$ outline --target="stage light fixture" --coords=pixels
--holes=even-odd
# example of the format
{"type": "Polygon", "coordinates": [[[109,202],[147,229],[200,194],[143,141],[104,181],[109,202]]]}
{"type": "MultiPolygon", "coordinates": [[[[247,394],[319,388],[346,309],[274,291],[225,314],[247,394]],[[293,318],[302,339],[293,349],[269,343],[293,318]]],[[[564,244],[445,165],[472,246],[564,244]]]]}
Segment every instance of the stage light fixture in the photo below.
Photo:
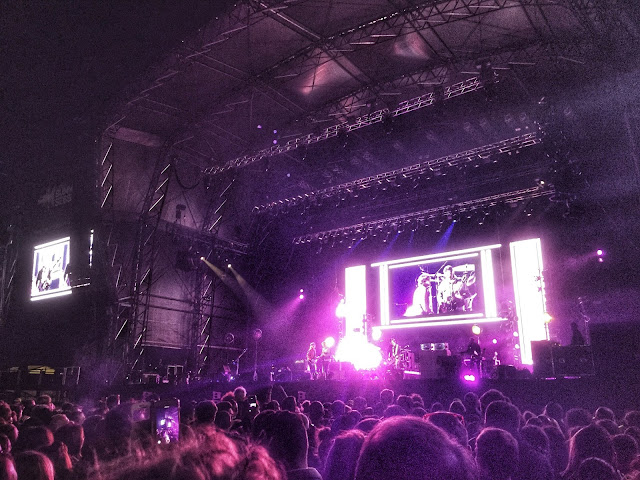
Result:
{"type": "Polygon", "coordinates": [[[495,337],[493,340],[492,338],[492,342],[494,345],[498,343],[498,341],[495,337]]]}
{"type": "Polygon", "coordinates": [[[325,344],[327,348],[332,348],[335,344],[336,342],[334,337],[329,336],[324,340],[324,344],[325,344]]]}
{"type": "Polygon", "coordinates": [[[481,327],[478,325],[473,325],[471,329],[472,333],[475,335],[480,335],[481,331],[481,327]]]}

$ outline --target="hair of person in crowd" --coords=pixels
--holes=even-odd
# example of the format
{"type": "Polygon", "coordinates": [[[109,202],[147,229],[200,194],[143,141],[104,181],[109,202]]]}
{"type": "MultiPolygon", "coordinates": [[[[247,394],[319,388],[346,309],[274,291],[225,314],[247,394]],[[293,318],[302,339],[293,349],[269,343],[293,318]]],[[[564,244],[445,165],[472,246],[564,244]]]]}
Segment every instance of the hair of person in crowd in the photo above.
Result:
{"type": "Polygon", "coordinates": [[[51,461],[47,456],[39,452],[29,450],[17,454],[14,458],[15,465],[15,469],[18,475],[18,480],[54,480],[55,474],[53,463],[51,461]]]}
{"type": "Polygon", "coordinates": [[[615,455],[615,466],[624,475],[631,473],[632,469],[631,464],[637,457],[639,452],[638,443],[632,436],[625,434],[618,434],[612,437],[612,442],[615,455]]]}
{"type": "Polygon", "coordinates": [[[507,431],[517,438],[520,427],[520,419],[521,417],[519,409],[514,405],[504,400],[497,400],[499,401],[494,401],[487,405],[485,411],[485,426],[500,428],[507,431]]]}
{"type": "Polygon", "coordinates": [[[17,473],[13,459],[9,454],[4,453],[0,453],[0,480],[18,480],[17,473]]]}
{"type": "Polygon", "coordinates": [[[569,457],[567,467],[563,473],[563,477],[569,477],[576,474],[582,461],[591,457],[597,457],[612,465],[614,460],[614,452],[611,437],[605,429],[595,424],[591,424],[581,429],[572,436],[569,442],[569,457]]]}
{"type": "Polygon", "coordinates": [[[498,428],[489,427],[482,430],[476,439],[476,443],[475,454],[478,467],[483,478],[490,480],[508,480],[518,471],[519,459],[519,449],[517,441],[509,432],[498,428]]]}
{"type": "Polygon", "coordinates": [[[331,448],[329,450],[323,474],[323,480],[354,480],[357,461],[365,439],[365,434],[357,429],[342,433],[334,438],[331,448]]]}
{"type": "Polygon", "coordinates": [[[612,465],[600,458],[594,457],[589,457],[581,462],[577,474],[577,480],[620,480],[620,477],[612,465]]]}
{"type": "Polygon", "coordinates": [[[421,419],[406,416],[390,418],[377,424],[365,440],[356,470],[355,480],[428,480],[436,478],[440,480],[476,480],[476,468],[468,449],[461,446],[439,428],[421,419]]]}
{"type": "Polygon", "coordinates": [[[451,412],[435,412],[426,414],[424,417],[426,421],[435,425],[442,429],[463,447],[468,447],[468,433],[464,425],[464,419],[462,415],[451,412]]]}

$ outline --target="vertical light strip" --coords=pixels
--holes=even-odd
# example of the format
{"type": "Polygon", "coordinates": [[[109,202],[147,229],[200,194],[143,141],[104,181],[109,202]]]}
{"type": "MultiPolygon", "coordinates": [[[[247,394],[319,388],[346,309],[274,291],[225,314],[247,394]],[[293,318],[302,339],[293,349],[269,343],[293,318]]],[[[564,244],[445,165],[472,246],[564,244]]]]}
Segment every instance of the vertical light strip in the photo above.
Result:
{"type": "Polygon", "coordinates": [[[497,317],[496,295],[495,291],[494,274],[492,258],[492,250],[486,249],[481,252],[482,284],[484,294],[485,316],[488,318],[497,317]]]}
{"type": "Polygon", "coordinates": [[[345,326],[345,338],[361,335],[365,333],[362,328],[363,326],[363,320],[367,312],[366,285],[366,265],[351,267],[345,269],[345,303],[346,307],[345,326]]]}
{"type": "Polygon", "coordinates": [[[543,269],[540,238],[511,242],[510,247],[516,311],[518,316],[518,325],[520,344],[521,364],[532,364],[531,341],[548,340],[548,333],[545,323],[546,303],[542,273],[543,269]]]}

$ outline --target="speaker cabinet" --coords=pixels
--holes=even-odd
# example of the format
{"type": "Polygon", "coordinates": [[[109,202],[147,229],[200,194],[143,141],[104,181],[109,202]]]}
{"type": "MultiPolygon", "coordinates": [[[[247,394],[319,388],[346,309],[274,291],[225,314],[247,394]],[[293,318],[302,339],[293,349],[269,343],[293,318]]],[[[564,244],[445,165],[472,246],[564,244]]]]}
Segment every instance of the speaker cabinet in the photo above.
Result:
{"type": "Polygon", "coordinates": [[[461,360],[459,356],[452,356],[447,354],[447,351],[419,351],[419,363],[421,378],[432,379],[454,378],[458,375],[460,368],[461,360]]]}
{"type": "Polygon", "coordinates": [[[566,346],[562,347],[557,347],[553,348],[553,360],[556,376],[578,376],[593,375],[595,372],[591,347],[587,346],[566,346]]]}
{"type": "Polygon", "coordinates": [[[533,371],[534,376],[541,378],[545,378],[571,376],[582,376],[591,375],[595,374],[593,357],[591,347],[585,346],[561,346],[556,343],[548,341],[532,341],[533,371]]]}

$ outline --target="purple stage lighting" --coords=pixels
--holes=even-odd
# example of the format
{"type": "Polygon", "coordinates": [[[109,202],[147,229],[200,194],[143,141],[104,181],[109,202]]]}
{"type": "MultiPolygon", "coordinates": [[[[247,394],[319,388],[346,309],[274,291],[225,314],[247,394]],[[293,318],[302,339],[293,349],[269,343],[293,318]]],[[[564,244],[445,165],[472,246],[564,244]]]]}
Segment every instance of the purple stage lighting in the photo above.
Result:
{"type": "Polygon", "coordinates": [[[598,249],[596,252],[596,253],[598,256],[602,256],[604,255],[604,251],[602,249],[598,249]]]}
{"type": "Polygon", "coordinates": [[[301,293],[299,296],[299,299],[302,300],[306,297],[303,296],[305,295],[301,293]]]}
{"type": "Polygon", "coordinates": [[[495,337],[492,341],[493,344],[497,344],[498,342],[498,341],[495,337]]]}
{"type": "Polygon", "coordinates": [[[464,380],[468,382],[475,382],[476,380],[476,379],[475,375],[471,374],[465,374],[463,377],[464,380]]]}

